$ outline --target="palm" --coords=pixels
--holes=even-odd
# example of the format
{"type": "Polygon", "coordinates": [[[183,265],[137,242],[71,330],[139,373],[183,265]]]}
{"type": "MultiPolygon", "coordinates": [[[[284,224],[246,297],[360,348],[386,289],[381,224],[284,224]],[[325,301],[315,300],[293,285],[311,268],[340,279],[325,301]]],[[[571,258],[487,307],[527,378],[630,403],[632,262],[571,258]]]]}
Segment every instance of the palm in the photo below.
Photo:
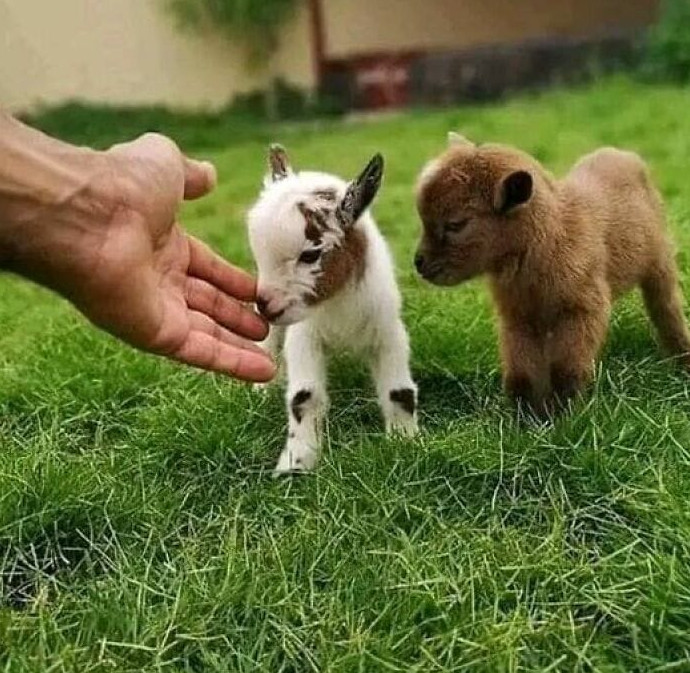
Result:
{"type": "Polygon", "coordinates": [[[151,346],[162,353],[175,353],[187,342],[193,330],[192,323],[192,315],[185,298],[185,286],[190,259],[189,242],[176,225],[161,247],[153,254],[151,270],[155,278],[159,279],[160,294],[161,302],[159,311],[152,312],[151,317],[155,317],[156,324],[152,325],[155,332],[151,346]]]}
{"type": "Polygon", "coordinates": [[[212,180],[200,170],[200,165],[184,159],[172,143],[158,136],[148,136],[141,140],[111,149],[114,170],[125,170],[123,202],[100,247],[97,278],[75,297],[75,302],[86,315],[99,325],[140,349],[172,357],[192,365],[248,380],[265,381],[273,376],[275,368],[269,357],[250,341],[265,338],[267,329],[263,320],[242,303],[255,301],[256,286],[252,277],[222,260],[203,244],[185,233],[176,223],[176,214],[182,197],[195,198],[204,195],[212,186],[212,180]]]}

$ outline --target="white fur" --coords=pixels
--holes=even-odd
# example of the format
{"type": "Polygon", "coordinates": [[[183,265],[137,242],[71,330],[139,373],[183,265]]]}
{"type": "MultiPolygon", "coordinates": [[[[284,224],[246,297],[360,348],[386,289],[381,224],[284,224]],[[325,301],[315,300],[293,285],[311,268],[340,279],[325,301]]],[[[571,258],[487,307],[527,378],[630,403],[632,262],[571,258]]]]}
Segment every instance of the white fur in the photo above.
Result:
{"type": "Polygon", "coordinates": [[[392,258],[385,242],[369,212],[365,212],[353,226],[364,232],[366,239],[365,271],[361,279],[352,278],[342,290],[329,299],[310,306],[307,299],[313,294],[319,263],[309,265],[296,261],[302,252],[315,246],[305,235],[305,219],[297,204],[324,209],[333,225],[323,237],[323,251],[336,247],[344,235],[332,213],[348,185],[337,177],[322,173],[300,172],[272,183],[268,182],[248,218],[250,242],[258,266],[259,296],[265,299],[270,313],[283,312],[272,327],[266,346],[277,356],[283,339],[287,374],[288,440],[276,466],[276,473],[310,470],[317,463],[322,429],[329,403],[326,385],[326,350],[346,349],[368,360],[374,377],[387,431],[411,435],[417,431],[417,413],[409,414],[389,397],[392,390],[409,389],[414,391],[416,408],[416,387],[409,372],[409,345],[407,333],[400,317],[401,300],[395,279],[392,258]],[[300,421],[291,408],[299,391],[309,391],[309,399],[299,406],[300,421]],[[337,200],[333,201],[315,195],[328,190],[335,192],[337,200]]]}

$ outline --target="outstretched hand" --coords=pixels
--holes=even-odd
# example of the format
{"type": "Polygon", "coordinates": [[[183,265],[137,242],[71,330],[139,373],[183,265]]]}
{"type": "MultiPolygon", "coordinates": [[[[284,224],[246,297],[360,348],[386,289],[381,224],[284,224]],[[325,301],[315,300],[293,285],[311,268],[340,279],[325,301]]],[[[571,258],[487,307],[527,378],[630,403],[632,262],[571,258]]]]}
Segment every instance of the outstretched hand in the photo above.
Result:
{"type": "Polygon", "coordinates": [[[275,367],[267,354],[246,339],[259,340],[266,336],[267,326],[259,316],[241,303],[256,300],[256,282],[249,274],[226,263],[206,246],[183,231],[177,222],[177,211],[182,200],[199,198],[212,190],[216,181],[215,170],[211,164],[194,161],[184,157],[174,143],[161,136],[147,135],[134,142],[112,148],[105,154],[120,186],[121,205],[116,211],[100,248],[91,283],[84,287],[75,303],[94,322],[141,349],[170,356],[187,364],[253,381],[266,381],[274,375],[275,367]]]}
{"type": "MultiPolygon", "coordinates": [[[[216,175],[212,164],[187,159],[170,139],[154,134],[149,134],[101,153],[84,151],[75,163],[70,188],[51,204],[22,210],[7,199],[7,221],[22,221],[22,227],[6,227],[10,241],[5,247],[5,266],[62,293],[91,321],[137,348],[176,359],[182,362],[249,381],[266,381],[273,377],[276,369],[270,357],[250,340],[260,340],[267,335],[267,323],[245,304],[256,300],[256,282],[249,274],[227,263],[199,241],[185,233],[176,219],[183,199],[196,199],[207,194],[215,187],[216,175]]],[[[59,162],[51,155],[50,168],[64,159],[58,150],[59,162]]]]}

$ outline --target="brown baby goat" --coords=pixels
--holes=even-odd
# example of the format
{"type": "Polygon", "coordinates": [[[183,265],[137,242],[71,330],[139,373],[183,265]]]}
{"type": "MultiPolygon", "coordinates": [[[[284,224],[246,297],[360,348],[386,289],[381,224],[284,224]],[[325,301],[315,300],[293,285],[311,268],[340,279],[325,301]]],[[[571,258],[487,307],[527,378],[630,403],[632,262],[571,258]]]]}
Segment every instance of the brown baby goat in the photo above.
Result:
{"type": "Polygon", "coordinates": [[[448,150],[423,170],[418,187],[418,208],[425,230],[414,262],[421,276],[437,285],[454,285],[484,273],[488,275],[499,317],[504,386],[508,395],[527,404],[536,414],[549,414],[583,390],[593,377],[594,363],[606,335],[613,300],[639,284],[648,312],[664,349],[686,367],[690,366],[690,336],[684,319],[673,251],[666,235],[662,202],[641,159],[635,154],[606,147],[582,158],[563,180],[555,180],[534,158],[513,148],[496,145],[478,146],[453,133],[448,150]]]}

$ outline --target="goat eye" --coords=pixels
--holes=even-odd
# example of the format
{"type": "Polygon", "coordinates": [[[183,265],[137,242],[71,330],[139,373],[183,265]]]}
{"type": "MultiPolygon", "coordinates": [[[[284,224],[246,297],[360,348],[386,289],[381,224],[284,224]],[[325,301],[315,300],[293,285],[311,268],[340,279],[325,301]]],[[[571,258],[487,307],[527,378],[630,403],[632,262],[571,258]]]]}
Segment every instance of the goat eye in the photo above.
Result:
{"type": "Polygon", "coordinates": [[[303,252],[298,259],[299,262],[305,264],[312,264],[316,262],[320,258],[321,254],[321,249],[310,249],[303,252]]]}
{"type": "Polygon", "coordinates": [[[452,233],[456,233],[462,230],[469,222],[469,218],[465,218],[460,220],[447,222],[445,225],[445,230],[452,233]]]}

